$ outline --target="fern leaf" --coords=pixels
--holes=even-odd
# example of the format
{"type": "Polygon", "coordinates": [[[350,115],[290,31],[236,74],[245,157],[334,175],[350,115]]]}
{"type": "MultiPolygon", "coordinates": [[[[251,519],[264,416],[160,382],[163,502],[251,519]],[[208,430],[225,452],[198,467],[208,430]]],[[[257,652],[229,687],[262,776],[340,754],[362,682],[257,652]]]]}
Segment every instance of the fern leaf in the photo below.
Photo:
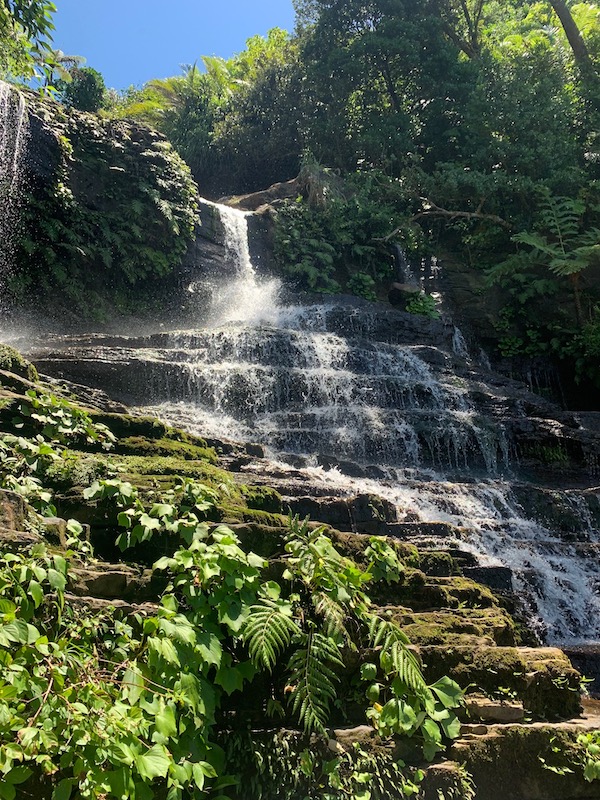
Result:
{"type": "Polygon", "coordinates": [[[381,647],[380,660],[385,670],[388,674],[394,673],[404,682],[410,691],[421,692],[425,690],[427,685],[415,654],[409,649],[410,641],[406,635],[397,624],[389,620],[382,619],[372,614],[367,614],[366,619],[368,624],[370,644],[373,647],[381,647]]]}
{"type": "Polygon", "coordinates": [[[261,605],[255,605],[250,608],[250,613],[242,631],[242,639],[247,644],[249,655],[253,663],[259,668],[263,667],[272,672],[279,656],[291,643],[292,637],[298,633],[298,628],[292,617],[292,608],[290,604],[283,601],[265,599],[261,605]]]}
{"type": "Polygon", "coordinates": [[[318,592],[313,596],[315,611],[324,620],[324,631],[325,635],[337,642],[343,642],[349,646],[354,647],[346,623],[346,613],[341,605],[328,594],[324,592],[318,592]]]}
{"type": "Polygon", "coordinates": [[[332,666],[344,667],[337,646],[323,634],[312,630],[303,636],[305,647],[299,648],[289,660],[290,682],[294,687],[292,694],[292,707],[307,732],[313,731],[324,732],[330,705],[336,697],[336,684],[340,681],[332,666]]]}

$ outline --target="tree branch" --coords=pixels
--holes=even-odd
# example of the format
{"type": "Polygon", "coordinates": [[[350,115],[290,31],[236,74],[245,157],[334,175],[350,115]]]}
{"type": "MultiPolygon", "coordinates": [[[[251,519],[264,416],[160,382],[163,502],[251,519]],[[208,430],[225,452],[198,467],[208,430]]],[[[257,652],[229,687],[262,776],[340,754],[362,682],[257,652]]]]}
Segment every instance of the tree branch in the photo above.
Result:
{"type": "Polygon", "coordinates": [[[427,198],[421,198],[422,202],[429,207],[411,217],[409,221],[415,221],[418,219],[430,216],[437,216],[452,219],[486,220],[492,222],[501,226],[508,230],[512,230],[513,226],[508,222],[502,218],[496,215],[483,213],[482,209],[484,204],[485,198],[481,198],[477,210],[472,212],[445,209],[438,206],[427,198]]]}

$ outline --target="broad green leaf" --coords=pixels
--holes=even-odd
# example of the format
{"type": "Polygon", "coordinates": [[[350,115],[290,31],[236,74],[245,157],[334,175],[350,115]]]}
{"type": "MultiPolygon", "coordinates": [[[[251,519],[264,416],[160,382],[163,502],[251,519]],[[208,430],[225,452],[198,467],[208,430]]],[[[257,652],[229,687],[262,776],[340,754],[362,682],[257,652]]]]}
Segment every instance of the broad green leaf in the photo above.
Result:
{"type": "Polygon", "coordinates": [[[171,705],[165,705],[155,717],[155,724],[156,730],[160,735],[166,739],[172,738],[176,736],[178,731],[174,707],[171,705]]]}
{"type": "Polygon", "coordinates": [[[371,681],[375,680],[377,676],[377,666],[373,663],[365,663],[361,665],[360,672],[360,676],[362,680],[366,680],[371,681]]]}
{"type": "Polygon", "coordinates": [[[16,620],[5,625],[0,625],[0,645],[8,646],[11,643],[25,645],[34,644],[40,637],[40,633],[35,627],[21,620],[16,620]]]}
{"type": "Polygon", "coordinates": [[[15,786],[6,782],[0,781],[0,796],[1,800],[15,800],[16,794],[15,786]]]}
{"type": "Polygon", "coordinates": [[[105,773],[104,780],[108,785],[112,794],[119,800],[126,800],[133,796],[134,784],[132,779],[131,772],[128,768],[124,767],[112,772],[105,773]]]}
{"type": "Polygon", "coordinates": [[[456,682],[445,676],[429,687],[436,694],[442,704],[447,708],[456,708],[461,704],[463,697],[463,692],[456,682]]]}
{"type": "Polygon", "coordinates": [[[44,597],[44,593],[42,588],[37,581],[31,580],[28,586],[28,593],[32,598],[34,602],[36,609],[42,604],[44,597]]]}
{"type": "Polygon", "coordinates": [[[139,700],[145,688],[145,680],[134,662],[125,672],[122,679],[123,694],[123,698],[127,700],[131,705],[135,705],[139,700]]]}
{"type": "Polygon", "coordinates": [[[461,725],[460,720],[456,717],[453,716],[446,719],[439,720],[439,723],[446,737],[450,739],[456,739],[460,734],[461,725]]]}
{"type": "Polygon", "coordinates": [[[218,671],[215,677],[215,683],[223,688],[225,692],[229,695],[236,691],[240,691],[244,685],[244,676],[240,670],[235,667],[221,667],[218,671]]]}
{"type": "Polygon", "coordinates": [[[65,575],[55,569],[51,568],[48,571],[48,580],[52,589],[56,591],[63,592],[66,587],[66,580],[65,575]]]}
{"type": "Polygon", "coordinates": [[[52,800],[68,800],[71,796],[73,788],[76,782],[76,780],[72,778],[65,778],[59,782],[53,791],[52,800]]]}
{"type": "Polygon", "coordinates": [[[204,661],[208,664],[214,665],[218,668],[220,666],[223,652],[222,646],[217,636],[206,631],[204,631],[198,634],[197,641],[197,648],[204,661]]]}
{"type": "Polygon", "coordinates": [[[160,744],[156,744],[144,754],[136,756],[135,765],[141,777],[145,780],[150,781],[160,777],[166,777],[171,763],[171,758],[166,748],[160,744]]]}
{"type": "Polygon", "coordinates": [[[33,774],[33,770],[24,765],[20,765],[13,768],[9,773],[4,776],[4,780],[13,785],[18,785],[24,783],[33,774]]]}

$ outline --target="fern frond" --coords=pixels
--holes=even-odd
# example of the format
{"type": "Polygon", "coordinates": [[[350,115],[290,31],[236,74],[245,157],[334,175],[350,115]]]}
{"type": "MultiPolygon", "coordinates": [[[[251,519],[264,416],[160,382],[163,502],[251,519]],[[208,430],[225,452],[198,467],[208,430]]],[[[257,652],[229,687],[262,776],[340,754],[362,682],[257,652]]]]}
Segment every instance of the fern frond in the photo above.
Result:
{"type": "Polygon", "coordinates": [[[317,592],[313,597],[315,612],[323,619],[324,623],[323,630],[325,635],[337,642],[343,642],[351,647],[353,644],[346,624],[347,616],[343,607],[327,593],[323,592],[317,592]]]}
{"type": "Polygon", "coordinates": [[[578,235],[582,215],[585,210],[585,206],[582,202],[569,197],[561,196],[553,197],[549,196],[543,201],[540,215],[543,226],[551,232],[558,240],[561,248],[565,251],[567,242],[578,235]]]}
{"type": "Polygon", "coordinates": [[[249,655],[253,663],[259,668],[263,667],[272,672],[279,657],[291,643],[292,637],[298,633],[298,628],[292,616],[292,608],[290,604],[279,600],[264,599],[261,605],[253,605],[250,609],[250,614],[242,630],[241,636],[248,648],[249,655]]]}
{"type": "Polygon", "coordinates": [[[332,666],[344,667],[337,646],[323,634],[312,630],[303,637],[305,645],[294,652],[289,662],[290,676],[290,684],[294,686],[292,694],[292,706],[306,732],[314,731],[324,732],[330,705],[336,695],[336,688],[339,678],[332,666]]]}
{"type": "Polygon", "coordinates": [[[410,641],[406,635],[397,624],[389,620],[385,620],[373,614],[366,614],[365,619],[368,625],[369,637],[369,642],[372,647],[381,647],[380,660],[387,674],[396,674],[405,684],[410,691],[421,692],[425,690],[427,685],[422,673],[420,665],[414,653],[409,649],[410,641]]]}

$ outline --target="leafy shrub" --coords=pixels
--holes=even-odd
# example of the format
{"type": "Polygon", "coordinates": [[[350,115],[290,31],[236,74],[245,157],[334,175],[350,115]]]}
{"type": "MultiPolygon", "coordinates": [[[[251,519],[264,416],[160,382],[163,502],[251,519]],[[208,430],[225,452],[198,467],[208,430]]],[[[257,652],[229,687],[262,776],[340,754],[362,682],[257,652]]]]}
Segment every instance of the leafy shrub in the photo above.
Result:
{"type": "Polygon", "coordinates": [[[32,176],[21,214],[22,220],[16,270],[8,282],[12,291],[22,302],[47,303],[96,318],[104,316],[115,309],[140,311],[183,258],[195,227],[197,189],[186,165],[167,142],[151,130],[122,121],[110,121],[64,108],[50,101],[30,100],[60,144],[51,154],[56,160],[44,177],[32,176]]]}
{"type": "Polygon", "coordinates": [[[102,107],[106,91],[105,83],[101,73],[91,67],[76,67],[69,72],[70,82],[59,82],[56,88],[61,94],[64,103],[68,106],[82,111],[93,112],[97,111],[102,107]]]}
{"type": "Polygon", "coordinates": [[[437,319],[440,315],[437,309],[435,299],[433,296],[422,293],[420,294],[416,294],[410,298],[406,304],[406,310],[410,313],[427,317],[431,319],[437,319]]]}

